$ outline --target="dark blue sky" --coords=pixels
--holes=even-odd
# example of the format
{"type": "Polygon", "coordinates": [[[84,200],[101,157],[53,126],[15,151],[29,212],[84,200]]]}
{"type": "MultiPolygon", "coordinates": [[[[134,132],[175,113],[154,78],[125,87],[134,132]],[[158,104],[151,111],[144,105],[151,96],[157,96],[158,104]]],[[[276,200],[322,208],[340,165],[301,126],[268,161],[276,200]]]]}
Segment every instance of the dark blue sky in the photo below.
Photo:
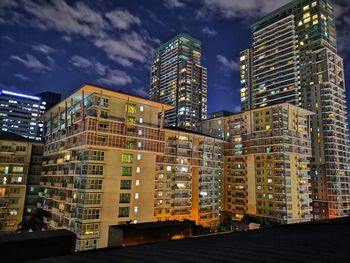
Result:
{"type": "MultiPolygon", "coordinates": [[[[34,94],[46,90],[60,92],[64,97],[84,83],[89,82],[98,84],[118,90],[122,90],[148,97],[150,65],[154,48],[181,32],[189,34],[202,41],[202,64],[208,68],[208,112],[224,109],[235,111],[239,110],[239,52],[251,45],[250,23],[259,17],[290,0],[118,0],[72,1],[56,0],[48,1],[0,0],[0,88],[34,94]]],[[[336,0],[339,51],[345,60],[348,91],[350,89],[350,0],[336,0]]]]}

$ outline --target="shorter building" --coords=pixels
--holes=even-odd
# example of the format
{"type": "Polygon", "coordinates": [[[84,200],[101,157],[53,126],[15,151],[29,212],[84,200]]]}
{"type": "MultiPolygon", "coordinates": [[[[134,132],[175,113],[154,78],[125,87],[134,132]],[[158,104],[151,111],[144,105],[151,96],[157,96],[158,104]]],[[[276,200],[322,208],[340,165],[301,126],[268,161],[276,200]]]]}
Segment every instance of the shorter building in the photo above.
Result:
{"type": "Polygon", "coordinates": [[[28,95],[10,91],[2,90],[0,92],[0,105],[1,109],[0,118],[0,131],[11,132],[33,140],[41,140],[43,132],[43,124],[38,121],[39,117],[45,112],[45,108],[46,102],[37,96],[28,95]]]}
{"type": "Polygon", "coordinates": [[[222,184],[222,212],[232,214],[233,219],[240,220],[246,215],[257,216],[269,221],[285,224],[307,221],[311,220],[311,206],[310,177],[309,173],[311,153],[310,128],[310,118],[311,112],[287,103],[268,106],[225,117],[220,117],[203,121],[201,125],[202,132],[225,140],[224,149],[224,174],[222,184]]]}
{"type": "Polygon", "coordinates": [[[38,191],[41,169],[41,162],[43,146],[42,144],[36,141],[27,139],[21,136],[12,133],[0,132],[0,231],[15,231],[22,220],[24,215],[29,217],[35,211],[38,200],[38,191]]]}
{"type": "Polygon", "coordinates": [[[189,219],[206,226],[215,227],[219,221],[220,178],[222,171],[222,140],[194,132],[175,128],[164,128],[164,118],[158,119],[165,111],[173,109],[173,106],[93,85],[87,83],[57,105],[48,110],[44,115],[45,137],[43,168],[41,183],[43,187],[43,209],[51,213],[50,217],[44,218],[49,229],[65,228],[77,234],[77,250],[83,250],[106,247],[108,243],[109,226],[119,224],[133,224],[157,221],[189,219]]]}

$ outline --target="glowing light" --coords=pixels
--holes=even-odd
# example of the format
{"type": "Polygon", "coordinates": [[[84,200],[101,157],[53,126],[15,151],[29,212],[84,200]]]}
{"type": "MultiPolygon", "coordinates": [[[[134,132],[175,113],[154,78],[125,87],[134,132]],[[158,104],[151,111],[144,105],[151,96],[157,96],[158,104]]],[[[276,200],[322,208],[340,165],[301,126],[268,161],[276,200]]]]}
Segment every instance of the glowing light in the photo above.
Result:
{"type": "Polygon", "coordinates": [[[40,98],[38,97],[33,96],[29,95],[27,95],[19,93],[12,92],[4,90],[2,90],[1,93],[7,95],[15,96],[19,97],[32,99],[35,100],[40,100],[40,98]]]}

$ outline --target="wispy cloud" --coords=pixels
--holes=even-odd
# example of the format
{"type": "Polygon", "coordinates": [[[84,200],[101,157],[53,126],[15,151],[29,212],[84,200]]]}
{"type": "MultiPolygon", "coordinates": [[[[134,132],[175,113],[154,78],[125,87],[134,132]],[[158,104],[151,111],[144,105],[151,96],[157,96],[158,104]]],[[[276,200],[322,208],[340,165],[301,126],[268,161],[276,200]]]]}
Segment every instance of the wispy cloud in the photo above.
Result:
{"type": "Polygon", "coordinates": [[[133,92],[138,95],[142,97],[147,97],[149,96],[149,92],[145,89],[141,87],[137,88],[133,88],[132,91],[133,92]]]}
{"type": "Polygon", "coordinates": [[[18,73],[14,75],[16,76],[16,77],[25,81],[28,80],[28,79],[29,78],[24,75],[18,73]]]}
{"type": "Polygon", "coordinates": [[[233,60],[230,60],[224,56],[219,54],[219,55],[216,56],[216,58],[225,74],[225,75],[230,76],[230,75],[233,71],[237,71],[241,68],[240,67],[239,63],[233,60]]]}
{"type": "Polygon", "coordinates": [[[28,68],[38,72],[46,70],[53,70],[54,62],[54,61],[51,57],[47,57],[47,65],[42,62],[37,58],[34,56],[27,53],[25,56],[26,57],[22,57],[15,55],[10,56],[10,58],[18,62],[19,62],[28,68]]]}
{"type": "Polygon", "coordinates": [[[89,73],[93,72],[97,75],[96,82],[103,84],[109,85],[113,85],[122,86],[132,83],[131,77],[125,72],[120,70],[112,69],[109,67],[100,63],[93,58],[89,59],[76,55],[71,58],[69,62],[73,65],[89,73]]]}
{"type": "Polygon", "coordinates": [[[132,14],[126,10],[115,10],[106,14],[106,16],[110,21],[115,28],[125,30],[129,29],[133,24],[140,25],[141,23],[141,19],[136,16],[132,14]]]}
{"type": "Polygon", "coordinates": [[[185,3],[179,0],[163,0],[164,6],[169,9],[171,9],[183,7],[185,6],[185,3]]]}
{"type": "Polygon", "coordinates": [[[210,37],[213,36],[217,35],[217,31],[216,31],[212,28],[207,27],[209,26],[204,26],[201,30],[201,32],[205,35],[210,37]]]}
{"type": "Polygon", "coordinates": [[[44,54],[49,54],[55,52],[55,49],[44,44],[39,44],[32,46],[32,49],[36,51],[40,52],[44,54]]]}

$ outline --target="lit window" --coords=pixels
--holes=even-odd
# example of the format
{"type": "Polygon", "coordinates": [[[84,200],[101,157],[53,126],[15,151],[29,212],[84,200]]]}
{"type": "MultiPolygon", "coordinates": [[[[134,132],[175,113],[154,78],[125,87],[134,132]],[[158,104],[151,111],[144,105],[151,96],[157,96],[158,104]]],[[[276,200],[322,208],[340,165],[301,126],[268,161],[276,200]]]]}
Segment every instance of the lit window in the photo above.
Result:
{"type": "Polygon", "coordinates": [[[137,213],[138,211],[138,206],[135,206],[134,209],[134,213],[137,213]]]}
{"type": "Polygon", "coordinates": [[[137,160],[141,160],[141,154],[137,154],[137,160]]]}
{"type": "Polygon", "coordinates": [[[139,118],[139,123],[142,124],[143,122],[143,118],[139,118]]]}
{"type": "Polygon", "coordinates": [[[317,6],[317,1],[312,2],[312,5],[311,6],[313,7],[317,6]]]}
{"type": "Polygon", "coordinates": [[[137,193],[135,193],[135,199],[138,199],[139,198],[139,194],[137,193]]]}
{"type": "Polygon", "coordinates": [[[144,111],[144,107],[142,106],[140,106],[140,112],[143,112],[144,111]]]}
{"type": "Polygon", "coordinates": [[[142,136],[142,132],[143,134],[142,130],[138,130],[138,135],[141,136],[142,136]]]}
{"type": "Polygon", "coordinates": [[[139,173],[140,173],[140,167],[136,167],[136,172],[139,173]]]}
{"type": "Polygon", "coordinates": [[[141,148],[142,147],[142,143],[140,142],[138,142],[138,148],[141,148]]]}
{"type": "Polygon", "coordinates": [[[132,163],[133,158],[133,154],[122,154],[122,163],[132,163]]]}
{"type": "Polygon", "coordinates": [[[127,112],[130,113],[135,114],[136,112],[136,105],[130,104],[128,104],[127,107],[127,112]]]}
{"type": "Polygon", "coordinates": [[[167,166],[166,169],[167,171],[171,171],[172,166],[171,168],[171,166],[167,166]]]}
{"type": "Polygon", "coordinates": [[[240,61],[243,61],[247,58],[245,56],[241,56],[240,59],[240,61]]]}
{"type": "Polygon", "coordinates": [[[140,184],[140,180],[136,180],[135,182],[136,186],[139,186],[140,184]]]}
{"type": "Polygon", "coordinates": [[[308,5],[307,5],[303,7],[303,11],[305,11],[309,10],[310,6],[308,5]]]}
{"type": "Polygon", "coordinates": [[[306,13],[303,14],[303,19],[310,17],[310,12],[308,12],[306,13]]]}

